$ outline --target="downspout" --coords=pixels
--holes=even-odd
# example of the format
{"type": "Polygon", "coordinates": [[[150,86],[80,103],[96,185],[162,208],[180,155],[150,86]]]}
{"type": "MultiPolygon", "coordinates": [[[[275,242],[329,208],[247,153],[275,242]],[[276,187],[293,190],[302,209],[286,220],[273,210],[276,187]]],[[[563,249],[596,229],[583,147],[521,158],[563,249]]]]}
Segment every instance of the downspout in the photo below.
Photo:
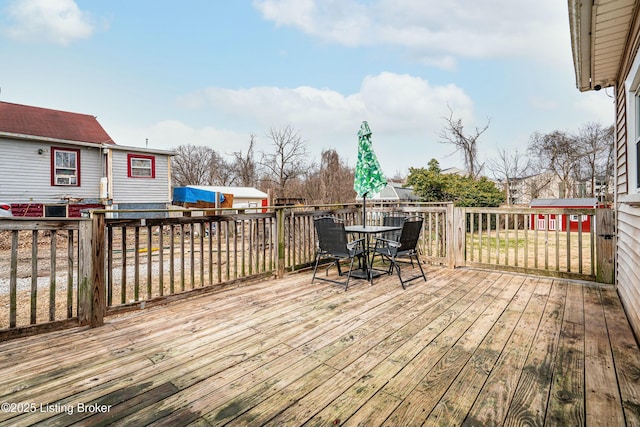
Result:
{"type": "Polygon", "coordinates": [[[112,153],[111,148],[103,144],[100,151],[102,157],[101,160],[100,196],[101,203],[108,207],[112,205],[113,200],[112,193],[113,189],[112,184],[112,153]]]}

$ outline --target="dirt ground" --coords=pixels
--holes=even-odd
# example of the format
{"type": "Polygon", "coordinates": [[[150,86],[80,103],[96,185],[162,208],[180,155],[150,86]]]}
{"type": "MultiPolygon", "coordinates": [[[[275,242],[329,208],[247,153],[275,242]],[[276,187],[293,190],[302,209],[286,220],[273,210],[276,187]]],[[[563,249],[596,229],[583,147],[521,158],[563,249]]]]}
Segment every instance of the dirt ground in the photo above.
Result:
{"type": "MultiPolygon", "coordinates": [[[[17,325],[28,325],[30,321],[31,306],[32,268],[32,240],[30,232],[19,232],[17,259],[17,325]]],[[[51,234],[47,232],[40,232],[38,236],[37,279],[36,299],[37,303],[37,323],[49,321],[49,302],[50,298],[49,285],[51,281],[51,234]]],[[[56,233],[56,249],[55,257],[56,269],[60,272],[56,274],[55,320],[67,318],[67,283],[68,259],[67,252],[69,238],[63,233],[56,233]]],[[[5,328],[9,326],[9,297],[11,262],[11,250],[12,232],[0,230],[0,328],[5,328]]],[[[75,315],[77,302],[76,303],[75,291],[71,303],[75,315]]]]}
{"type": "MultiPolygon", "coordinates": [[[[35,289],[36,315],[36,324],[52,320],[50,315],[51,300],[54,300],[55,313],[53,320],[60,320],[77,315],[77,237],[74,236],[73,246],[74,256],[72,268],[72,295],[68,296],[69,266],[68,248],[69,240],[67,233],[57,233],[56,240],[55,259],[51,253],[51,234],[40,232],[38,236],[37,267],[37,285],[35,289]],[[51,261],[55,262],[56,271],[55,278],[51,276],[51,261]],[[50,291],[52,281],[55,281],[55,296],[50,291]]],[[[147,252],[146,243],[141,243],[138,256],[139,268],[139,285],[137,290],[134,284],[134,236],[127,237],[127,258],[125,302],[148,299],[147,268],[147,256],[150,251],[152,258],[152,276],[151,297],[160,296],[159,281],[160,272],[157,260],[160,249],[154,244],[151,250],[147,252]]],[[[17,259],[16,290],[17,305],[16,322],[17,326],[30,325],[32,288],[32,275],[33,262],[31,232],[20,232],[19,237],[17,259]]],[[[10,307],[11,232],[0,231],[0,329],[9,327],[10,307]]],[[[121,303],[123,290],[119,282],[122,274],[122,252],[120,239],[114,236],[114,265],[110,272],[114,279],[111,297],[115,305],[121,303]]],[[[209,284],[209,266],[204,266],[205,279],[203,284],[199,277],[192,279],[187,273],[184,279],[184,288],[189,289],[209,284]]],[[[170,294],[169,253],[164,248],[163,275],[163,295],[170,294]]],[[[181,262],[178,245],[174,267],[174,291],[182,290],[181,262]]],[[[191,271],[190,244],[186,238],[184,262],[185,270],[191,271]]],[[[196,272],[200,271],[199,251],[194,258],[194,268],[196,272]]],[[[146,242],[146,233],[141,233],[140,242],[146,242]]]]}

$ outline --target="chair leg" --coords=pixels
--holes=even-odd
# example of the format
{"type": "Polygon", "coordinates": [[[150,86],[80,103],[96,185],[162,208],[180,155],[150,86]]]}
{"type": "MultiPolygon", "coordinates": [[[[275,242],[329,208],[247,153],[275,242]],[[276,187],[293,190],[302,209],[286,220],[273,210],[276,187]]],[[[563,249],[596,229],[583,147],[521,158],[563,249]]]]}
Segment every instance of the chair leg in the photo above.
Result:
{"type": "Polygon", "coordinates": [[[391,257],[390,259],[392,266],[396,268],[397,274],[400,281],[403,289],[407,289],[404,284],[419,278],[422,277],[424,281],[427,281],[426,276],[422,267],[419,259],[417,254],[413,254],[409,256],[409,260],[413,269],[413,259],[415,256],[416,262],[421,272],[421,276],[417,275],[410,278],[406,280],[406,281],[402,279],[401,269],[399,264],[396,260],[395,257],[391,257]]]}
{"type": "Polygon", "coordinates": [[[335,261],[336,269],[337,267],[338,276],[342,276],[344,273],[342,271],[340,264],[340,259],[336,259],[335,261]]]}
{"type": "Polygon", "coordinates": [[[378,246],[378,244],[377,241],[372,252],[371,261],[371,267],[373,266],[376,256],[379,255],[381,256],[383,264],[384,264],[384,257],[380,254],[377,252],[378,246]]]}
{"type": "Polygon", "coordinates": [[[388,276],[389,275],[393,274],[393,270],[395,262],[394,259],[396,258],[392,255],[388,254],[381,254],[381,258],[382,258],[384,262],[385,259],[389,261],[389,267],[387,271],[388,276]]]}
{"type": "Polygon", "coordinates": [[[320,258],[320,254],[318,254],[317,258],[316,256],[316,261],[314,267],[312,278],[311,284],[312,283],[313,283],[315,279],[316,273],[320,258]]]}
{"type": "Polygon", "coordinates": [[[420,270],[424,281],[427,281],[427,279],[417,254],[415,255],[416,261],[416,262],[420,270]]]}
{"type": "Polygon", "coordinates": [[[355,261],[355,257],[352,257],[351,260],[349,270],[347,274],[347,278],[345,284],[345,291],[347,291],[350,278],[353,267],[354,261],[355,261]]]}
{"type": "Polygon", "coordinates": [[[371,262],[371,266],[373,266],[373,261],[376,255],[380,256],[383,265],[386,264],[385,260],[388,260],[390,265],[387,271],[387,274],[392,274],[393,270],[393,262],[391,261],[392,257],[393,256],[387,253],[378,252],[374,252],[374,257],[373,257],[371,262]]]}
{"type": "Polygon", "coordinates": [[[405,288],[406,290],[404,282],[405,283],[402,279],[400,266],[395,259],[395,257],[391,258],[390,257],[391,266],[390,271],[394,266],[395,268],[402,287],[404,290],[405,288]]]}

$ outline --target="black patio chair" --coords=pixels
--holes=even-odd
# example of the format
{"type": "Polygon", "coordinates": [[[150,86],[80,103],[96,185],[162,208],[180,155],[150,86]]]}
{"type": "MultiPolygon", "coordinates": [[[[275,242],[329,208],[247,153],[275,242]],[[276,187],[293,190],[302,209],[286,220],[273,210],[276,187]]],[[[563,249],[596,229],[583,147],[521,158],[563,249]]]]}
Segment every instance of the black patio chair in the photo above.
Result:
{"type": "Polygon", "coordinates": [[[423,223],[421,218],[416,220],[408,220],[404,222],[398,240],[391,240],[381,237],[377,239],[382,242],[381,246],[376,244],[375,254],[380,255],[390,261],[390,265],[388,273],[392,274],[394,267],[396,270],[403,289],[406,289],[405,284],[421,277],[426,281],[426,277],[422,268],[418,255],[417,246],[423,223]],[[410,264],[413,268],[413,259],[415,259],[420,270],[420,274],[404,279],[403,279],[401,271],[400,263],[405,263],[410,264]]]}
{"type": "MultiPolygon", "coordinates": [[[[317,232],[318,226],[325,226],[322,224],[328,223],[345,222],[340,218],[332,216],[321,216],[314,218],[314,223],[316,230],[316,234],[318,238],[316,250],[319,251],[323,251],[322,248],[326,246],[321,243],[321,238],[327,237],[325,236],[320,237],[320,233],[317,232]]],[[[339,263],[332,263],[326,268],[327,272],[332,266],[336,265],[338,270],[339,275],[343,275],[342,274],[339,263]]]]}
{"type": "MultiPolygon", "coordinates": [[[[400,215],[392,214],[383,217],[383,226],[393,226],[402,227],[405,221],[409,219],[406,215],[400,215]]],[[[381,237],[389,240],[393,240],[397,241],[399,238],[401,230],[397,230],[395,231],[385,232],[381,237]]]]}
{"type": "MultiPolygon", "coordinates": [[[[376,240],[371,260],[372,266],[376,255],[382,255],[377,252],[378,248],[386,245],[386,241],[398,241],[401,233],[401,229],[397,229],[399,230],[395,230],[382,233],[380,237],[376,240]]],[[[409,219],[408,217],[403,215],[391,214],[383,217],[383,226],[389,226],[402,227],[405,221],[409,219]]],[[[381,256],[383,263],[385,258],[381,256]]]]}
{"type": "Polygon", "coordinates": [[[316,278],[316,274],[319,263],[321,259],[331,259],[333,264],[337,266],[339,276],[343,276],[340,265],[340,262],[345,260],[350,261],[346,279],[344,282],[327,278],[317,277],[317,279],[344,285],[347,291],[355,259],[365,255],[363,243],[365,239],[359,239],[349,242],[343,221],[325,217],[314,220],[318,241],[317,255],[313,273],[312,284],[316,278]]]}

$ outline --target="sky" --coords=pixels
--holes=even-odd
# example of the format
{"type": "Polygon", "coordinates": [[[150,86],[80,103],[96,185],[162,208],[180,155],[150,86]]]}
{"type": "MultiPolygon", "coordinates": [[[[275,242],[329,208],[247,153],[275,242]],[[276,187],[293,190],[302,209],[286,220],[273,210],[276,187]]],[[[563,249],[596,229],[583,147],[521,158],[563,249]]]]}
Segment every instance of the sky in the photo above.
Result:
{"type": "Polygon", "coordinates": [[[386,176],[406,176],[410,167],[425,167],[435,157],[443,168],[464,166],[463,157],[439,137],[449,116],[462,120],[467,134],[489,125],[478,141],[480,162],[494,158],[499,150],[524,152],[533,132],[576,131],[586,123],[614,124],[613,89],[582,93],[577,90],[570,46],[567,3],[559,0],[287,0],[0,0],[0,101],[93,115],[118,145],[169,150],[185,144],[209,146],[231,161],[233,152],[247,151],[251,134],[256,136],[256,153],[274,151],[268,132],[292,126],[306,142],[310,161],[319,161],[321,150],[334,149],[349,166],[354,167],[357,159],[357,132],[362,121],[369,121],[374,149],[386,176]]]}

